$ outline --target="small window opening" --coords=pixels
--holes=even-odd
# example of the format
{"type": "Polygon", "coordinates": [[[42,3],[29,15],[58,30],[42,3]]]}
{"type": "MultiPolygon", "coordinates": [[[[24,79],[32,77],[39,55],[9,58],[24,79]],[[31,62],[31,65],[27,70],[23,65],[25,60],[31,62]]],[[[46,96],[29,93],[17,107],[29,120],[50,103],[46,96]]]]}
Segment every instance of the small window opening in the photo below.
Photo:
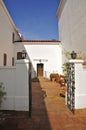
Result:
{"type": "Polygon", "coordinates": [[[14,57],[12,57],[12,66],[14,66],[14,57]]]}
{"type": "Polygon", "coordinates": [[[3,64],[5,67],[7,64],[7,55],[8,54],[4,53],[3,64]]]}
{"type": "Polygon", "coordinates": [[[15,35],[13,31],[12,36],[12,43],[14,43],[14,39],[15,35]]]}

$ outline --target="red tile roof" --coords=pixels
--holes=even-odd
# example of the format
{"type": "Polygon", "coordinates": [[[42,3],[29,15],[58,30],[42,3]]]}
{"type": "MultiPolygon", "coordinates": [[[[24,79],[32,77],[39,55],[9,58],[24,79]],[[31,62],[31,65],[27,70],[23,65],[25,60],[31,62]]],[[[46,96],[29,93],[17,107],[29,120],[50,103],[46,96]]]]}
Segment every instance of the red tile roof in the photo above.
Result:
{"type": "Polygon", "coordinates": [[[21,42],[60,42],[62,41],[56,40],[21,40],[21,42]]]}

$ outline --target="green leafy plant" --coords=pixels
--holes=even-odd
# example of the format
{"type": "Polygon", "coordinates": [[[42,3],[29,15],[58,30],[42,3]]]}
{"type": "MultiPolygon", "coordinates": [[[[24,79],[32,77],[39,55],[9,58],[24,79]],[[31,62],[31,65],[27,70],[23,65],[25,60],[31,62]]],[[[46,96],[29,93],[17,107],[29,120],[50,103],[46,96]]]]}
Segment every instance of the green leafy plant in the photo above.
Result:
{"type": "Polygon", "coordinates": [[[5,100],[5,96],[6,94],[5,89],[2,82],[0,82],[0,107],[3,100],[4,98],[5,100]]]}
{"type": "Polygon", "coordinates": [[[70,60],[71,58],[71,53],[68,51],[64,51],[65,56],[67,60],[70,60]]]}
{"type": "Polygon", "coordinates": [[[67,66],[65,62],[62,67],[64,75],[65,77],[67,74],[67,66]]]}
{"type": "Polygon", "coordinates": [[[77,59],[80,59],[85,61],[86,59],[86,55],[84,54],[80,51],[78,51],[77,54],[77,59]]]}

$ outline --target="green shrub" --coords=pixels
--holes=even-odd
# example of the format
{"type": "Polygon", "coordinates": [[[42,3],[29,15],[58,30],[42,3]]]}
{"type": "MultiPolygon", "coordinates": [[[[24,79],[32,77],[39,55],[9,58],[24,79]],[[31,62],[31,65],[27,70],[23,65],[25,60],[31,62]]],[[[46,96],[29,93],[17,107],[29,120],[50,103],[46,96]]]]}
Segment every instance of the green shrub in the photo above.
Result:
{"type": "Polygon", "coordinates": [[[6,99],[4,97],[6,94],[5,90],[3,89],[5,89],[2,82],[0,82],[0,107],[3,100],[4,99],[6,99]]]}

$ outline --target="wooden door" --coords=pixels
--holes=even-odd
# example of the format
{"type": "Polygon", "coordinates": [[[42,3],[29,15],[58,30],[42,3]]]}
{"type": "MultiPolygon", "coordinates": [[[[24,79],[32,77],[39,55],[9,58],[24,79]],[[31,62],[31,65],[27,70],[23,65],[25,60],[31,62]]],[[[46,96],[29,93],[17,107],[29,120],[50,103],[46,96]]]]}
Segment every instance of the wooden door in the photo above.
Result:
{"type": "Polygon", "coordinates": [[[37,77],[43,77],[43,64],[41,63],[39,64],[37,64],[37,77]]]}

